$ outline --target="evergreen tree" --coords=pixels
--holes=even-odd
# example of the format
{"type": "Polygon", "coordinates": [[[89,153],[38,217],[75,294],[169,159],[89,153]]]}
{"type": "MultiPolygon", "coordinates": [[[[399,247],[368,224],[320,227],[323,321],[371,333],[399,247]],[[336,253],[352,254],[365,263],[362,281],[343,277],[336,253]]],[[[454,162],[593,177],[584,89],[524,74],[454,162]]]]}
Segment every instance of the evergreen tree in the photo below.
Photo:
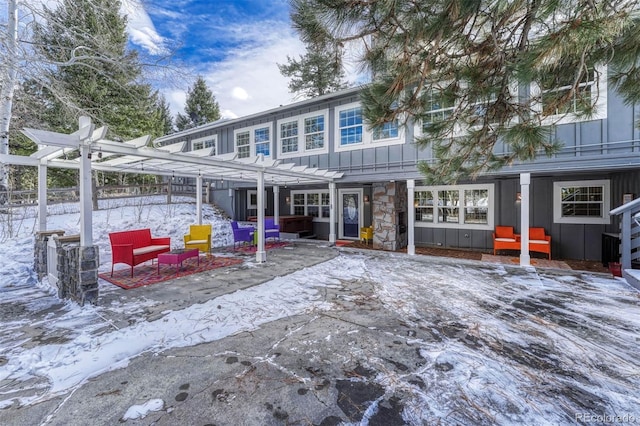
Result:
{"type": "MultiPolygon", "coordinates": [[[[35,24],[33,37],[36,50],[50,66],[46,75],[39,77],[44,81],[39,94],[44,103],[45,111],[43,115],[50,129],[68,134],[76,130],[79,115],[87,115],[98,125],[107,125],[109,130],[107,137],[114,140],[126,140],[146,135],[159,136],[164,134],[164,123],[157,96],[149,84],[143,83],[141,66],[136,52],[127,48],[126,18],[120,14],[120,0],[64,0],[54,9],[44,8],[43,19],[35,24]]],[[[75,180],[75,171],[51,171],[55,185],[66,185],[75,180]]],[[[119,176],[106,176],[103,183],[123,181],[119,176]]]]}
{"type": "Polygon", "coordinates": [[[343,57],[344,53],[341,45],[332,43],[333,39],[326,32],[315,27],[306,32],[304,25],[313,20],[312,4],[307,1],[300,1],[296,10],[290,15],[295,29],[297,29],[306,45],[306,54],[297,59],[287,56],[287,64],[277,64],[282,75],[291,79],[288,85],[290,92],[296,94],[296,97],[304,97],[311,98],[343,89],[348,86],[344,81],[343,57]]]}
{"type": "Polygon", "coordinates": [[[178,113],[176,119],[176,127],[179,131],[199,126],[206,123],[215,121],[220,119],[220,108],[214,96],[207,86],[203,77],[199,76],[193,86],[188,89],[186,104],[184,109],[185,115],[178,113]]]}
{"type": "Polygon", "coordinates": [[[155,95],[150,86],[142,82],[141,68],[136,52],[127,49],[126,18],[120,14],[120,0],[63,0],[56,9],[45,9],[44,21],[36,24],[34,31],[34,40],[37,50],[50,63],[55,65],[50,70],[43,95],[48,98],[49,124],[57,131],[72,132],[80,115],[89,115],[98,125],[107,125],[112,139],[129,139],[152,133],[158,128],[155,95]]]}
{"type": "Polygon", "coordinates": [[[588,118],[595,113],[597,90],[582,83],[597,77],[602,65],[608,65],[611,85],[620,90],[628,103],[640,101],[639,40],[637,2],[620,0],[596,2],[589,0],[558,1],[554,0],[434,0],[427,1],[399,0],[356,1],[292,0],[293,11],[301,18],[297,24],[304,35],[303,40],[312,40],[319,35],[337,45],[358,40],[362,43],[362,61],[372,72],[374,79],[361,94],[365,117],[373,126],[396,120],[416,119],[423,124],[422,136],[415,139],[419,148],[432,147],[435,158],[434,164],[421,164],[421,169],[430,183],[450,183],[502,167],[516,161],[529,161],[541,154],[551,155],[561,147],[553,137],[551,119],[569,113],[588,118]],[[496,149],[497,142],[504,143],[504,148],[496,149]]]}
{"type": "Polygon", "coordinates": [[[170,110],[170,107],[164,95],[158,95],[157,106],[160,116],[161,128],[161,132],[160,136],[167,135],[173,133],[174,131],[173,117],[170,110]]]}

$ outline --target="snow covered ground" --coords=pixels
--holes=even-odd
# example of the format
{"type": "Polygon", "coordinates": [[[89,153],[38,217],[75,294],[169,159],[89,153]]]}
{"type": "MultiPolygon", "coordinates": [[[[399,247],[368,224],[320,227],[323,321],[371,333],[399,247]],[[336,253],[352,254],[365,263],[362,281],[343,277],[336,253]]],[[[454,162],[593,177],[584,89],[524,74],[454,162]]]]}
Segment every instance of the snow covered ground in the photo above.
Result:
{"type": "MultiPolygon", "coordinates": [[[[180,309],[163,311],[161,318],[145,319],[142,313],[156,302],[151,299],[112,299],[110,306],[81,306],[57,300],[55,290],[37,280],[33,270],[33,219],[21,219],[20,232],[0,243],[0,420],[4,409],[29,406],[77,390],[90,379],[127,366],[136,356],[217,341],[242,331],[257,330],[280,319],[316,312],[359,316],[359,322],[371,321],[371,326],[342,332],[335,328],[314,330],[317,336],[291,346],[293,353],[308,348],[307,354],[317,354],[317,347],[383,330],[384,319],[378,322],[381,309],[408,330],[402,337],[397,331],[384,330],[391,340],[404,342],[415,362],[408,371],[379,368],[389,347],[382,345],[359,362],[377,371],[373,379],[390,395],[399,392],[410,395],[403,400],[402,417],[407,424],[439,423],[476,424],[564,424],[597,416],[631,416],[640,422],[640,392],[637,350],[640,339],[640,297],[624,280],[602,275],[514,268],[500,265],[373,252],[345,252],[338,257],[300,271],[180,309]],[[136,319],[124,327],[103,320],[113,311],[136,319]],[[20,334],[26,323],[42,332],[37,336],[20,334]],[[355,307],[354,314],[346,314],[347,305],[355,307]]],[[[178,247],[195,214],[195,204],[186,201],[171,205],[151,204],[149,199],[94,212],[94,243],[100,247],[101,271],[110,271],[109,231],[151,226],[153,235],[170,235],[178,247]]],[[[232,245],[231,227],[206,205],[202,222],[214,224],[214,247],[232,245]]],[[[123,420],[141,418],[166,408],[166,401],[155,398],[131,405],[121,414],[123,420]]],[[[73,235],[79,227],[79,215],[70,207],[60,207],[63,213],[49,217],[48,229],[62,229],[73,235]]],[[[339,360],[362,359],[363,344],[340,344],[339,360]]],[[[100,295],[120,294],[123,290],[100,280],[100,295]]],[[[359,421],[365,425],[380,407],[374,403],[359,421]]],[[[244,267],[250,269],[253,258],[247,257],[244,267]]]]}

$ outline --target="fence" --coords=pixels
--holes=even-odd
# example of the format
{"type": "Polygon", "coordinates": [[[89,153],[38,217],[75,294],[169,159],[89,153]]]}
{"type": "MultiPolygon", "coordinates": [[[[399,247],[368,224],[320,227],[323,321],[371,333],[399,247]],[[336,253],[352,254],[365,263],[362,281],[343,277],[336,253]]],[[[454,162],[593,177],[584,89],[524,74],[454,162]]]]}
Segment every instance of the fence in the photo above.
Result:
{"type": "MultiPolygon", "coordinates": [[[[94,197],[94,205],[97,205],[97,200],[106,200],[116,198],[120,198],[137,197],[146,195],[189,196],[195,197],[197,186],[194,184],[172,183],[160,183],[94,187],[93,191],[94,197]]],[[[3,200],[2,208],[22,207],[38,204],[38,193],[35,188],[34,190],[18,190],[0,191],[0,200],[3,200]]],[[[53,188],[47,189],[47,204],[66,203],[79,201],[79,187],[70,187],[68,188],[53,188]]],[[[205,185],[203,189],[203,197],[207,196],[207,186],[205,185]]]]}

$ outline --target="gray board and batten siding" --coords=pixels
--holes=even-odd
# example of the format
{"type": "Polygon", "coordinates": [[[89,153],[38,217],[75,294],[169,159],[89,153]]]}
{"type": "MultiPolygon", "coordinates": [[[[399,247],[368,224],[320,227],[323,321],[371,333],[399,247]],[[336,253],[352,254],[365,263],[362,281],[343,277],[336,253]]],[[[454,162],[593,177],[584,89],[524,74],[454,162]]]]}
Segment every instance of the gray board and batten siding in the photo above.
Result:
{"type": "MultiPolygon", "coordinates": [[[[519,231],[519,204],[515,202],[519,188],[519,173],[531,173],[531,226],[543,227],[552,238],[552,253],[555,258],[600,260],[602,233],[619,233],[618,218],[612,217],[610,224],[577,224],[553,223],[553,182],[610,179],[610,205],[612,209],[620,205],[624,194],[634,194],[635,199],[640,193],[640,134],[634,123],[639,111],[637,106],[627,106],[614,92],[607,95],[607,118],[558,125],[555,129],[556,137],[563,143],[563,149],[550,158],[542,157],[531,163],[516,163],[499,171],[483,176],[473,183],[494,183],[495,225],[511,225],[519,231]]],[[[282,162],[343,172],[345,176],[336,182],[338,188],[364,188],[364,194],[370,194],[371,183],[395,180],[416,179],[416,185],[420,185],[421,176],[416,169],[417,162],[431,159],[430,149],[420,150],[413,144],[414,126],[410,124],[404,131],[405,142],[401,144],[366,148],[339,152],[335,150],[335,119],[334,112],[336,107],[358,101],[358,89],[349,90],[281,107],[239,119],[224,120],[160,138],[166,142],[188,141],[208,135],[216,135],[218,154],[234,152],[234,130],[269,123],[272,134],[271,157],[278,159],[277,134],[277,121],[285,118],[294,117],[316,111],[328,110],[328,153],[308,155],[283,159],[282,162]]],[[[449,228],[415,227],[415,242],[417,246],[438,246],[490,250],[492,246],[491,231],[449,228]]],[[[255,189],[255,185],[234,183],[233,199],[229,199],[229,182],[215,182],[214,201],[235,218],[241,220],[256,213],[247,210],[246,189],[255,189]]],[[[284,201],[292,189],[306,189],[301,187],[280,188],[279,210],[281,215],[289,214],[289,206],[284,201]]],[[[328,222],[314,222],[314,232],[320,238],[327,238],[329,226],[328,222]]],[[[268,188],[266,215],[273,214],[272,191],[268,188]]],[[[365,225],[370,225],[372,216],[365,205],[365,225]]]]}

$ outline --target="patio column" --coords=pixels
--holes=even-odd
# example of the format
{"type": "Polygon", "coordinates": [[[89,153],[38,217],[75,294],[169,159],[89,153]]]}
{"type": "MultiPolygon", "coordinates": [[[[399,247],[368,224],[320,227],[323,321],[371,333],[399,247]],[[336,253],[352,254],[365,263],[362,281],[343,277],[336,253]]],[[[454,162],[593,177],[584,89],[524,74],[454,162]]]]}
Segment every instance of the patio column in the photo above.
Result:
{"type": "Polygon", "coordinates": [[[329,243],[334,244],[336,241],[336,184],[333,182],[329,183],[330,213],[329,243]]]}
{"type": "Polygon", "coordinates": [[[203,179],[200,173],[196,179],[196,204],[198,225],[202,225],[202,187],[203,179]]]}
{"type": "Polygon", "coordinates": [[[257,227],[256,231],[258,234],[256,256],[256,262],[261,263],[266,262],[266,256],[264,236],[264,193],[265,189],[264,180],[264,169],[257,172],[257,227]]]}
{"type": "Polygon", "coordinates": [[[521,245],[520,266],[530,266],[529,241],[529,211],[530,199],[529,195],[530,173],[520,173],[521,199],[521,228],[520,232],[521,238],[521,245]]]}
{"type": "Polygon", "coordinates": [[[273,187],[274,208],[274,212],[273,216],[274,220],[274,224],[278,225],[279,223],[279,186],[275,185],[273,187]]]}
{"type": "Polygon", "coordinates": [[[91,161],[90,157],[91,149],[90,145],[92,141],[93,129],[93,125],[89,117],[83,116],[79,118],[79,124],[80,130],[89,126],[88,136],[84,139],[80,140],[80,210],[80,243],[81,247],[88,247],[93,245],[92,232],[92,190],[91,161]]]}
{"type": "Polygon", "coordinates": [[[47,221],[47,168],[46,159],[42,159],[38,167],[38,230],[42,232],[46,231],[47,227],[46,223],[47,221]]]}
{"type": "Polygon", "coordinates": [[[407,182],[408,195],[407,206],[407,215],[408,225],[407,233],[408,238],[407,253],[410,255],[415,255],[415,241],[414,237],[415,227],[415,209],[414,205],[415,195],[415,179],[408,179],[407,182]]]}

